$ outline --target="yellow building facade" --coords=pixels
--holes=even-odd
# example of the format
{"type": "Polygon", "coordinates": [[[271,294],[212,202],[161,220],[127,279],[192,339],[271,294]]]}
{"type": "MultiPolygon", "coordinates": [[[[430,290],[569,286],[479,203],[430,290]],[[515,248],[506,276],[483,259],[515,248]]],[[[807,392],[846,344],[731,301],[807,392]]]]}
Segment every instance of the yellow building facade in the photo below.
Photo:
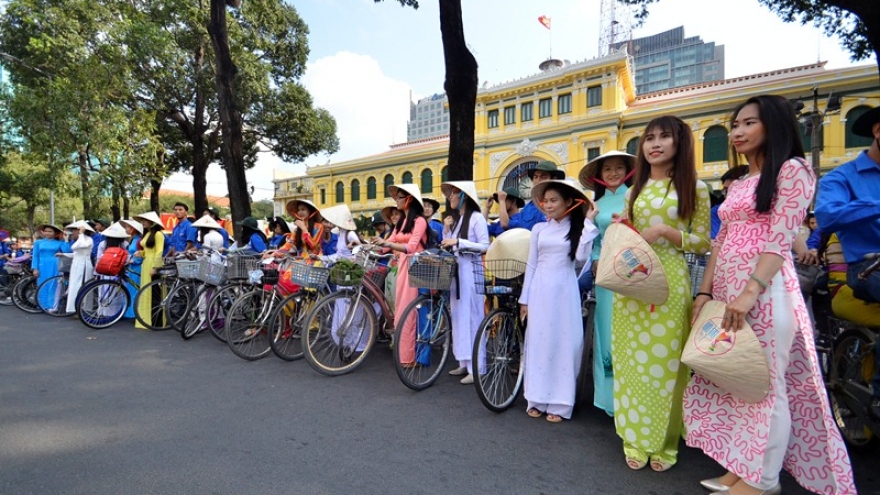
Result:
{"type": "MultiPolygon", "coordinates": [[[[527,193],[530,185],[525,172],[544,159],[555,162],[574,178],[590,158],[612,150],[635,152],[639,136],[650,119],[663,115],[676,115],[689,124],[694,136],[698,173],[703,180],[713,184],[728,167],[728,136],[730,112],[739,103],[757,94],[778,94],[804,103],[802,122],[807,123],[812,112],[820,112],[821,168],[827,170],[852,159],[870,142],[851,134],[850,128],[857,115],[880,104],[876,65],[868,65],[829,70],[821,63],[636,96],[631,58],[624,53],[615,53],[608,56],[572,64],[479,90],[476,103],[474,177],[480,197],[485,198],[503,187],[514,186],[527,193]],[[818,109],[814,108],[814,87],[818,96],[818,109]]],[[[398,183],[418,183],[424,196],[440,199],[440,185],[446,177],[448,136],[393,145],[384,153],[353,160],[312,167],[307,171],[313,200],[319,207],[347,203],[355,215],[368,215],[393,203],[387,194],[387,185],[398,183]]],[[[805,148],[810,161],[810,130],[805,128],[805,148]]]]}

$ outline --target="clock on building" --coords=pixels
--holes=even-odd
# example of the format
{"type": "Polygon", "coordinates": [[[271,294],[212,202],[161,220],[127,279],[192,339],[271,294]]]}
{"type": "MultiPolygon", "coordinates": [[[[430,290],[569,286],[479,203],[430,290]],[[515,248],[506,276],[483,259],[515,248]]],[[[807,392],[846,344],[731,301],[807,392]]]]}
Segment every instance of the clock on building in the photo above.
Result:
{"type": "Polygon", "coordinates": [[[528,171],[536,168],[538,161],[527,161],[517,165],[508,171],[502,185],[502,189],[512,187],[517,189],[520,193],[522,198],[527,201],[531,198],[532,181],[528,175],[528,171]]]}

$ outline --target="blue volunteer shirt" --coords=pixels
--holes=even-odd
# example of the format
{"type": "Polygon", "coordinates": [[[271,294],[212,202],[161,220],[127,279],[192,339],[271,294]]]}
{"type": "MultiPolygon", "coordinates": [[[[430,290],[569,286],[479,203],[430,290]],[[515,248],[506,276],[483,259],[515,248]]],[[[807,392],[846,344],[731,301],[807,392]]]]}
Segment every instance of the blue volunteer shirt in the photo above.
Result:
{"type": "Polygon", "coordinates": [[[187,242],[192,242],[195,246],[197,243],[197,229],[192,227],[189,219],[184,219],[176,225],[171,234],[170,243],[171,247],[174,248],[176,252],[183,252],[186,248],[187,242]]]}
{"type": "Polygon", "coordinates": [[[522,210],[510,216],[507,228],[503,228],[500,221],[489,224],[488,229],[489,236],[496,237],[505,231],[516,228],[523,228],[531,230],[531,226],[527,224],[522,214],[522,210]]]}
{"type": "MultiPolygon", "coordinates": [[[[104,236],[97,232],[92,233],[93,246],[91,256],[92,260],[95,260],[97,256],[97,251],[100,243],[104,240],[104,236]]],[[[70,243],[71,245],[76,241],[71,241],[70,243]]]]}
{"type": "Polygon", "coordinates": [[[251,236],[247,245],[249,249],[257,253],[263,253],[267,248],[266,244],[262,236],[255,232],[251,236]]]}
{"type": "Polygon", "coordinates": [[[880,164],[874,162],[864,150],[857,158],[838,167],[824,176],[820,181],[815,213],[818,224],[824,232],[836,233],[842,245],[846,262],[851,264],[862,261],[865,254],[880,251],[880,164]]]}
{"type": "Polygon", "coordinates": [[[531,230],[538,223],[546,222],[546,216],[537,206],[532,200],[520,210],[519,215],[521,215],[522,227],[531,230]]]}

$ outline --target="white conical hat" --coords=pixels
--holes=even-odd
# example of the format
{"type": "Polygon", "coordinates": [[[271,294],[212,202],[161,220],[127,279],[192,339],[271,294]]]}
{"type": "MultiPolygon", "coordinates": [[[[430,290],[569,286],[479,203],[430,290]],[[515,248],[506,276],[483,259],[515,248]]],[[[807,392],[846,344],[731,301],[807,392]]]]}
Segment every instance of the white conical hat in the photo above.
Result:
{"type": "Polygon", "coordinates": [[[553,184],[557,184],[565,186],[579,199],[583,201],[582,208],[585,214],[596,207],[592,200],[588,197],[583,189],[572,179],[552,179],[554,180],[545,181],[535,185],[531,191],[532,199],[541,203],[544,199],[544,194],[548,188],[553,184]]]}
{"type": "Polygon", "coordinates": [[[665,304],[669,296],[669,287],[668,280],[660,259],[649,244],[645,241],[634,227],[627,222],[612,222],[603,234],[602,245],[596,278],[596,284],[611,291],[651,304],[658,305],[665,304]]]}
{"type": "Polygon", "coordinates": [[[528,229],[520,228],[514,228],[506,231],[496,237],[494,241],[490,244],[485,257],[487,261],[514,260],[526,263],[529,257],[531,233],[528,229]]]}
{"type": "Polygon", "coordinates": [[[160,215],[153,211],[148,212],[144,213],[134,216],[134,219],[144,219],[152,222],[157,225],[164,227],[160,215]]]}
{"type": "Polygon", "coordinates": [[[594,179],[599,179],[599,169],[603,161],[608,158],[617,157],[621,158],[624,162],[628,174],[633,171],[635,165],[636,157],[628,153],[616,150],[612,150],[604,154],[600,155],[589,161],[579,173],[579,181],[584,188],[591,190],[595,189],[594,179]]]}
{"type": "Polygon", "coordinates": [[[125,219],[119,221],[123,224],[129,226],[138,232],[138,234],[143,234],[143,226],[140,222],[133,218],[125,219]]]}
{"type": "Polygon", "coordinates": [[[422,207],[424,207],[424,203],[418,186],[414,184],[395,184],[387,187],[388,192],[391,197],[395,197],[398,190],[399,189],[404,191],[408,194],[414,197],[422,207]]]}
{"type": "Polygon", "coordinates": [[[103,237],[126,239],[130,237],[122,225],[118,222],[115,222],[112,224],[102,232],[103,237]]]}
{"type": "Polygon", "coordinates": [[[323,218],[336,226],[349,231],[357,231],[357,226],[353,219],[353,216],[348,206],[343,204],[322,209],[321,212],[323,218]]]}
{"type": "Polygon", "coordinates": [[[76,230],[82,228],[86,230],[91,232],[95,232],[94,228],[91,227],[85,220],[80,220],[65,226],[65,229],[76,230]]]}
{"type": "Polygon", "coordinates": [[[735,332],[722,330],[721,326],[726,308],[725,304],[719,301],[708,301],[704,305],[694,324],[682,353],[681,361],[693,370],[726,391],[746,402],[755,403],[762,401],[770,391],[770,375],[767,361],[760,342],[747,322],[743,328],[735,332]]]}
{"type": "Polygon", "coordinates": [[[319,221],[322,216],[322,212],[312,201],[304,199],[290,200],[286,205],[286,210],[289,216],[294,217],[292,218],[297,219],[297,215],[296,215],[299,204],[302,203],[307,205],[317,212],[316,216],[319,221]]]}
{"type": "Polygon", "coordinates": [[[478,208],[480,207],[480,202],[475,185],[474,181],[449,181],[441,184],[441,190],[444,196],[449,196],[452,192],[452,188],[457,188],[463,192],[473,201],[475,206],[478,208]]]}
{"type": "Polygon", "coordinates": [[[217,222],[209,215],[205,215],[193,223],[192,222],[192,226],[198,228],[210,228],[219,230],[223,227],[217,222]]]}

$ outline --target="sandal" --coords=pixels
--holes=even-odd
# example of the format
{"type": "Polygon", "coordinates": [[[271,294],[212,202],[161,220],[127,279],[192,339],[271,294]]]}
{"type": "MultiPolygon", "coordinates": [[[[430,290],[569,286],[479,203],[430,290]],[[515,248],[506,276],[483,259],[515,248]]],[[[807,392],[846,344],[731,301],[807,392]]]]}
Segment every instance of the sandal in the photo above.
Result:
{"type": "Polygon", "coordinates": [[[547,414],[546,419],[548,422],[553,423],[561,423],[564,419],[564,418],[558,415],[554,414],[547,414]]]}
{"type": "Polygon", "coordinates": [[[532,418],[539,418],[543,416],[543,412],[540,411],[535,408],[531,408],[527,410],[527,415],[532,418]]]}

